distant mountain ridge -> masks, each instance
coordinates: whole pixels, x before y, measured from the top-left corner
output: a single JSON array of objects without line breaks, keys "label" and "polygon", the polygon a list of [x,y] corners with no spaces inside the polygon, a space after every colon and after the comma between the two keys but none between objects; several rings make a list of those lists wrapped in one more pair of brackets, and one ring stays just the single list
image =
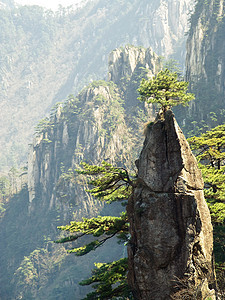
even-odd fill
[{"label": "distant mountain ridge", "polygon": [[[114,49],[128,43],[146,47],[151,46],[156,53],[167,56],[173,55],[183,63],[185,52],[185,40],[184,33],[187,29],[188,13],[192,6],[193,0],[170,1],[166,0],[155,0],[150,3],[146,0],[113,1],[103,0],[88,1],[84,7],[77,10],[62,8],[55,13],[44,10],[37,6],[24,6],[8,10],[0,10],[2,21],[0,32],[0,74],[1,84],[0,89],[2,96],[0,126],[1,133],[0,142],[0,169],[6,170],[11,166],[25,164],[27,153],[27,145],[31,139],[35,124],[49,113],[51,108],[56,102],[65,100],[70,93],[75,94],[86,84],[93,80],[107,78],[107,64],[108,54]],[[11,6],[12,1],[1,1]]]}]

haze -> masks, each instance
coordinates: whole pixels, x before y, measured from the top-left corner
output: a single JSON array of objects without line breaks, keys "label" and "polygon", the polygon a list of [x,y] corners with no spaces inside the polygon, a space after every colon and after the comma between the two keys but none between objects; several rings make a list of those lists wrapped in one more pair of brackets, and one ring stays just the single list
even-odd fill
[{"label": "haze", "polygon": [[60,4],[65,7],[68,6],[82,2],[82,0],[47,0],[49,1],[43,0],[19,0],[15,1],[19,4],[24,5],[38,5],[54,10],[56,10]]}]

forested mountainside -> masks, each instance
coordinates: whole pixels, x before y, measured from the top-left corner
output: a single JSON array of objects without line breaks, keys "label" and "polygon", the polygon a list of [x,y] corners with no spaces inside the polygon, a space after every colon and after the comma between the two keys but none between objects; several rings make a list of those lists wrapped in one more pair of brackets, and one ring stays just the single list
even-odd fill
[{"label": "forested mountainside", "polygon": [[31,146],[28,167],[28,190],[26,185],[22,191],[9,202],[1,221],[0,240],[5,242],[0,245],[1,256],[0,293],[1,299],[51,299],[74,299],[74,295],[80,300],[87,290],[78,286],[78,282],[88,274],[87,270],[93,267],[93,262],[100,260],[111,260],[127,254],[124,246],[109,248],[111,246],[101,249],[100,254],[91,254],[86,258],[80,259],[66,255],[65,248],[51,243],[58,238],[57,225],[66,224],[69,220],[109,213],[118,214],[121,210],[121,206],[106,206],[91,197],[85,191],[86,185],[83,177],[76,175],[75,169],[79,167],[81,161],[99,163],[103,160],[123,166],[134,171],[134,163],[143,140],[143,127],[145,122],[153,118],[153,108],[137,100],[137,89],[141,79],[147,75],[155,74],[161,67],[160,59],[150,48],[146,49],[132,46],[126,46],[112,52],[109,57],[109,81],[94,81],[80,92],[77,97],[70,95],[64,105],[57,105],[51,117],[40,124],[34,142]]},{"label": "forested mountainside", "polygon": [[193,103],[189,112],[188,122],[194,121],[193,126],[189,126],[188,128],[198,130],[202,127],[211,127],[224,122],[225,104],[225,43],[224,39],[225,25],[224,11],[225,7],[223,0],[215,0],[203,1],[203,0],[196,3],[195,11],[191,18],[191,25],[187,42],[186,73],[186,79],[191,82],[191,89],[196,95],[196,99]]},{"label": "forested mountainside", "polygon": [[5,170],[9,167],[20,165],[26,161],[27,153],[27,145],[31,140],[35,124],[49,113],[52,106],[57,102],[65,100],[70,93],[75,94],[86,84],[93,80],[107,78],[107,64],[108,54],[115,48],[128,43],[146,47],[151,46],[158,55],[173,56],[183,64],[185,53],[185,38],[184,34],[187,30],[188,15],[194,0],[177,0],[173,1],[165,0],[155,0],[150,2],[146,0],[129,0],[123,1],[93,0],[87,2],[83,8],[61,8],[55,13],[37,6],[23,6],[15,7],[12,1],[1,1],[0,18],[0,53],[1,107],[0,129],[1,133],[0,142],[0,162],[1,170]]},{"label": "forested mountainside", "polygon": [[[14,168],[10,174],[11,191],[18,180],[23,188],[5,204],[4,181],[0,182],[2,194],[0,204],[0,300],[29,299],[66,299],[83,298],[88,289],[79,287],[78,282],[88,277],[95,261],[110,261],[126,255],[126,250],[123,245],[116,247],[114,242],[83,258],[67,255],[66,251],[71,245],[61,246],[52,243],[60,236],[56,226],[67,224],[70,220],[112,213],[118,215],[122,206],[113,205],[107,206],[91,197],[86,191],[86,180],[74,171],[82,160],[97,164],[103,160],[124,166],[134,172],[134,162],[143,140],[143,124],[151,119],[154,113],[154,107],[141,103],[137,99],[137,91],[141,78],[156,73],[161,67],[161,60],[150,48],[146,49],[141,47],[150,45],[160,54],[180,60],[184,58],[184,33],[187,29],[187,16],[192,1],[122,1],[94,0],[87,2],[86,6],[78,9],[62,8],[55,13],[44,10],[37,6],[16,7],[12,1],[1,1],[0,51],[1,67],[0,73],[2,98],[1,105],[1,143],[0,158],[2,170],[6,167],[26,161],[26,142],[31,142],[28,163],[28,183],[18,176]],[[206,35],[199,42],[197,37],[207,17],[213,21],[208,23],[207,32],[211,34],[213,53],[220,53],[221,41],[216,44],[216,36],[222,16],[215,19],[216,2],[207,7],[205,1],[199,0],[196,4],[196,8],[189,33],[187,63],[187,77],[191,82],[192,88],[197,94],[196,104],[192,104],[182,124],[187,132],[206,123],[209,127],[218,122],[214,113],[221,114],[224,106],[220,97],[215,97],[214,105],[203,97],[202,91],[217,91],[218,84],[212,75],[204,75],[203,85],[197,84],[196,75],[209,74],[214,70],[214,64],[210,59],[210,41]],[[218,77],[221,84],[219,91],[223,91],[222,63]],[[31,127],[36,124],[34,143],[30,137],[35,131]],[[179,117],[182,122],[185,111],[178,111]],[[140,45],[139,47],[125,46],[125,43]],[[205,121],[198,124],[199,116]],[[224,9],[221,1],[219,9]],[[85,84],[90,82],[88,86],[82,89]],[[212,82],[212,88],[206,89]],[[121,47],[110,53],[117,46]],[[213,62],[218,58],[213,56]],[[211,69],[205,62],[211,64]]]}]

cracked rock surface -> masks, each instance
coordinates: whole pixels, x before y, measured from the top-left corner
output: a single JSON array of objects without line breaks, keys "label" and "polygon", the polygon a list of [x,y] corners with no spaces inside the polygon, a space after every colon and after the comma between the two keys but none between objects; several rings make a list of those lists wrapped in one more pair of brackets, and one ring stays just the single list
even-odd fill
[{"label": "cracked rock surface", "polygon": [[138,170],[137,186],[129,201],[127,210],[130,223],[130,229],[131,237],[128,249],[129,265],[129,272],[128,279],[134,293],[135,299],[149,300],[174,299],[182,299],[182,293],[189,293],[190,299],[204,299],[210,295],[211,299],[216,299],[214,288],[213,251],[213,235],[210,214],[203,193],[203,180],[196,161],[182,132],[177,123],[171,110],[167,110],[164,114],[159,114],[154,123],[149,124],[143,149],[137,162]]}]

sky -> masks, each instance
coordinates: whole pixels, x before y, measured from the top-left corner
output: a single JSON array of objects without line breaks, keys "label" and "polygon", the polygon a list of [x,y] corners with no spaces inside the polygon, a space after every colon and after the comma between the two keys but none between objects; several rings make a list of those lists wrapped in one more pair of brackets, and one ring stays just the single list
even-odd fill
[{"label": "sky", "polygon": [[15,0],[16,3],[23,5],[39,5],[49,9],[55,10],[57,9],[59,4],[61,4],[63,6],[69,6],[73,4],[76,4],[83,1],[81,0]]}]

